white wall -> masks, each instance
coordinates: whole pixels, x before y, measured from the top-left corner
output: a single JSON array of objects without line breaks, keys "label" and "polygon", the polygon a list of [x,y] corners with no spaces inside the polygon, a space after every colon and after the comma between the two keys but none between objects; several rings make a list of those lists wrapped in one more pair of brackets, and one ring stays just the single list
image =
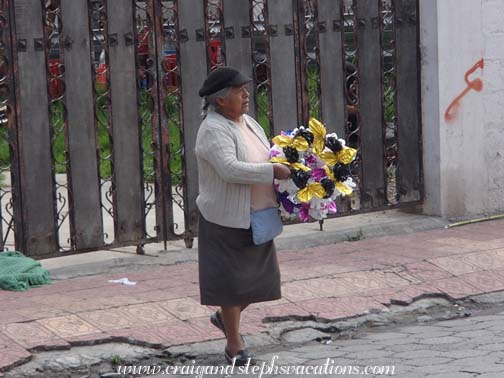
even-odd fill
[{"label": "white wall", "polygon": [[[504,212],[504,0],[420,0],[421,29],[424,161],[424,173],[426,194],[424,212],[450,218],[463,218],[490,213]],[[467,71],[483,58],[485,67],[482,71],[479,67],[468,79],[472,81],[479,77],[483,82],[482,92],[472,89],[460,100],[456,118],[449,120],[445,118],[446,109],[467,86],[464,77]]]}]

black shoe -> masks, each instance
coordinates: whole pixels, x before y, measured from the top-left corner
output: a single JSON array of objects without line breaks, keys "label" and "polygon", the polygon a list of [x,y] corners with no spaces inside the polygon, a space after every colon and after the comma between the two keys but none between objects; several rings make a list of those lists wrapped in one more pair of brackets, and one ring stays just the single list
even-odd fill
[{"label": "black shoe", "polygon": [[248,364],[251,365],[256,365],[256,360],[245,350],[239,350],[235,356],[231,356],[229,352],[225,348],[225,352],[224,354],[226,359],[228,363],[232,365],[233,364],[233,360],[235,360],[235,366],[244,366]]},{"label": "black shoe", "polygon": [[226,333],[224,323],[219,312],[217,310],[215,313],[210,316],[210,321],[213,325],[221,330],[224,334],[226,337]]}]

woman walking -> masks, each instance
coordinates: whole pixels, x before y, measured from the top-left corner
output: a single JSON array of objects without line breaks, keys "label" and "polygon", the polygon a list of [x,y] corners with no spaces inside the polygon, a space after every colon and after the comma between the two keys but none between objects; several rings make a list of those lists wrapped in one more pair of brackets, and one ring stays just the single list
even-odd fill
[{"label": "woman walking", "polygon": [[247,85],[251,80],[232,67],[221,67],[209,74],[198,94],[204,98],[203,113],[204,118],[198,132],[195,149],[197,158],[199,175],[199,194],[196,201],[200,212],[198,250],[201,305],[221,306],[221,310],[212,315],[210,321],[224,332],[227,342],[224,353],[229,364],[234,358],[236,366],[245,364],[252,358],[245,348],[239,329],[241,312],[251,303],[276,300],[281,298],[279,267],[273,240],[256,246],[253,241],[250,219],[251,212],[278,206],[273,185],[273,178],[284,179],[290,177],[290,170],[284,165],[269,162],[269,142],[261,126],[252,118],[246,114],[249,106],[249,94]]}]

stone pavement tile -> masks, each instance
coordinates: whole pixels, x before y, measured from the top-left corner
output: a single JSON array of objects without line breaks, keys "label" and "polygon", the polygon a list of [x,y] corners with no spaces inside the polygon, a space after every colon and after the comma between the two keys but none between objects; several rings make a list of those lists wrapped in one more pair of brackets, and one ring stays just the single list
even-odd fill
[{"label": "stone pavement tile", "polygon": [[369,260],[383,265],[390,266],[402,265],[418,261],[418,255],[410,256],[402,255],[404,254],[385,253],[384,255],[375,257],[374,260]]},{"label": "stone pavement tile", "polygon": [[106,297],[111,297],[116,295],[115,287],[109,284],[109,285],[103,287],[95,288],[90,288],[79,290],[74,290],[70,293],[64,293],[64,295],[72,296],[72,298],[85,300]]},{"label": "stone pavement tile", "polygon": [[29,321],[34,320],[59,316],[68,314],[65,310],[52,307],[37,306],[35,307],[28,308],[17,310],[16,312],[24,317],[25,321]]},{"label": "stone pavement tile", "polygon": [[431,263],[457,276],[462,274],[474,272],[483,270],[481,268],[472,264],[468,262],[463,261],[457,256],[455,257],[446,257],[427,260]]},{"label": "stone pavement tile", "polygon": [[47,328],[54,333],[63,338],[67,338],[85,335],[95,333],[100,333],[99,329],[86,322],[74,314],[66,316],[36,320],[41,324]]},{"label": "stone pavement tile", "polygon": [[422,283],[422,284],[402,286],[401,287],[372,290],[365,293],[362,295],[373,299],[382,304],[387,305],[391,303],[400,304],[410,304],[417,298],[423,296],[421,295],[439,293],[440,290],[428,284]]},{"label": "stone pavement tile", "polygon": [[77,302],[77,300],[69,294],[56,293],[58,294],[43,295],[35,297],[30,297],[27,303],[31,303],[31,306],[26,306],[32,308],[38,305],[41,305],[46,307],[57,308],[61,308],[58,306],[63,305],[72,304]]},{"label": "stone pavement tile", "polygon": [[134,320],[139,324],[152,323],[164,323],[170,321],[175,320],[175,317],[156,303],[150,303],[146,304],[141,304],[121,307],[117,309],[122,312],[126,315]]},{"label": "stone pavement tile", "polygon": [[262,324],[262,322],[265,316],[266,316],[264,312],[264,308],[258,308],[252,307],[255,305],[252,305],[244,310],[241,314],[240,324]]},{"label": "stone pavement tile", "polygon": [[0,347],[5,346],[6,346],[17,344],[12,339],[7,336],[7,335],[0,331]]},{"label": "stone pavement tile", "polygon": [[106,298],[99,297],[92,299],[68,300],[62,302],[58,304],[54,304],[54,307],[60,309],[66,313],[77,314],[83,312],[94,310],[99,310],[108,308]]},{"label": "stone pavement tile", "polygon": [[412,297],[398,293],[399,288],[384,288],[382,289],[376,289],[361,293],[362,296],[366,297],[371,298],[375,301],[384,305],[390,305],[392,298],[401,303],[406,303],[408,304],[412,302]]},{"label": "stone pavement tile", "polygon": [[391,244],[389,242],[382,240],[379,239],[381,238],[370,238],[368,239],[364,239],[352,242],[354,244],[356,249],[361,250],[367,249],[370,250],[374,250],[378,248],[385,247],[389,246]]},{"label": "stone pavement tile", "polygon": [[277,251],[277,257],[280,264],[282,265],[290,261],[299,260],[297,259],[302,259],[307,255],[297,252],[299,251],[282,250],[284,251]]},{"label": "stone pavement tile", "polygon": [[24,323],[14,323],[5,325],[0,328],[2,332],[21,346],[29,350],[44,347],[44,349],[55,349],[70,348],[70,345],[65,341],[38,323],[34,322],[26,322]]},{"label": "stone pavement tile", "polygon": [[82,319],[91,324],[101,331],[108,331],[112,330],[132,327],[139,324],[139,322],[134,320],[125,312],[123,308],[116,308],[113,309],[94,311],[80,313],[79,316]]},{"label": "stone pavement tile", "polygon": [[331,264],[326,261],[327,260],[321,259],[319,264],[318,265],[311,268],[311,270],[317,273],[319,273],[319,277],[327,276],[332,275],[339,273],[344,273],[349,272],[353,270],[351,267],[340,265],[342,264]]},{"label": "stone pavement tile", "polygon": [[[201,340],[210,340],[221,339],[225,338],[225,337],[222,331],[216,327],[209,321],[209,317],[203,317],[190,319],[185,323],[198,332],[201,336]],[[240,324],[240,328],[243,332],[243,324]]]},{"label": "stone pavement tile", "polygon": [[3,324],[13,323],[25,321],[29,320],[28,318],[21,313],[19,312],[22,310],[12,311],[9,310],[5,311],[0,311],[0,326]]},{"label": "stone pavement tile", "polygon": [[[144,284],[137,283],[137,284],[133,286],[113,283],[108,283],[107,286],[95,289],[100,297],[123,296],[129,296],[153,290],[152,288]],[[94,296],[93,295],[86,297],[86,298],[90,298]]]},{"label": "stone pavement tile", "polygon": [[114,296],[106,297],[98,299],[105,309],[124,306],[127,305],[133,305],[148,302],[138,298],[145,293],[140,293],[137,295],[133,295],[125,296],[127,295]]},{"label": "stone pavement tile", "polygon": [[440,279],[454,277],[451,273],[427,261],[415,262],[417,263],[408,264],[405,266],[408,272],[412,275],[424,281],[436,280]]},{"label": "stone pavement tile", "polygon": [[431,241],[438,243],[442,245],[446,245],[455,246],[458,248],[463,248],[467,250],[476,251],[480,251],[488,249],[485,241],[481,241],[470,239],[465,233],[463,237],[450,237],[435,239]]},{"label": "stone pavement tile", "polygon": [[145,343],[154,346],[161,346],[166,344],[166,340],[149,327],[135,327],[131,328],[113,330],[108,333],[111,340],[117,340],[117,338],[126,339],[129,343],[133,342],[136,344],[141,343]]},{"label": "stone pavement tile", "polygon": [[22,347],[18,345],[12,345],[8,347],[0,346],[0,372],[6,371],[15,366],[17,366],[29,361],[32,357],[31,353],[30,353]]},{"label": "stone pavement tile", "polygon": [[471,273],[458,276],[466,282],[486,293],[497,291],[504,290],[504,275],[501,279],[498,274],[488,271],[483,271],[479,272]]},{"label": "stone pavement tile", "polygon": [[463,298],[471,295],[480,294],[481,290],[478,289],[458,277],[452,278],[437,280],[430,282],[431,285],[439,289],[451,297],[455,299],[459,298]]},{"label": "stone pavement tile", "polygon": [[381,281],[386,283],[388,285],[387,286],[395,288],[396,287],[407,286],[411,284],[411,282],[405,279],[399,275],[393,272],[383,271],[376,271],[372,273],[374,273],[375,277]]},{"label": "stone pavement tile", "polygon": [[345,273],[342,274],[334,275],[334,277],[342,281],[348,287],[357,291],[362,291],[381,288],[389,287],[378,275],[373,272],[367,271],[363,271],[359,272]]},{"label": "stone pavement tile", "polygon": [[66,338],[66,341],[73,346],[76,345],[94,345],[112,341],[113,336],[111,333],[102,332],[96,333],[78,336],[70,337]]},{"label": "stone pavement tile", "polygon": [[299,280],[311,278],[316,278],[321,276],[321,273],[306,267],[298,266],[293,267],[289,267],[285,268],[280,267],[281,274],[281,278],[283,282],[287,282],[295,280]]},{"label": "stone pavement tile", "polygon": [[25,294],[28,292],[20,292],[14,291],[0,290],[0,299],[2,302],[14,299],[18,299],[26,296]]},{"label": "stone pavement tile", "polygon": [[504,220],[494,220],[496,221],[483,222],[470,224],[462,227],[462,231],[470,231],[477,232],[485,234],[487,233],[494,234],[501,236],[504,228]]},{"label": "stone pavement tile", "polygon": [[[385,268],[390,266],[390,264],[382,263],[372,260],[362,260],[352,258],[348,259],[345,259],[339,262],[346,269],[346,273],[350,273],[362,271],[366,271],[377,270]],[[337,273],[332,276],[337,277],[338,273]],[[396,264],[391,264],[394,265]]]},{"label": "stone pavement tile", "polygon": [[166,289],[177,288],[183,287],[187,285],[191,285],[191,280],[187,279],[187,278],[183,280],[178,280],[171,277],[169,278],[158,279],[146,280],[148,281],[143,281],[142,285],[144,285],[151,288],[151,290],[156,289]]},{"label": "stone pavement tile", "polygon": [[492,250],[493,253],[497,254],[500,258],[504,258],[504,248],[500,248],[498,249]]},{"label": "stone pavement tile", "polygon": [[263,317],[280,317],[293,315],[302,316],[306,316],[311,315],[304,308],[296,303],[289,303],[287,304],[282,304],[271,306],[265,307],[262,309]]},{"label": "stone pavement tile", "polygon": [[205,334],[202,334],[200,330],[197,330],[190,325],[185,322],[181,321],[167,323],[154,325],[149,328],[152,332],[160,337],[164,344],[177,345],[200,341],[200,340],[204,340]]},{"label": "stone pavement tile", "polygon": [[421,284],[425,281],[424,280],[411,274],[412,273],[407,270],[406,270],[404,266],[399,266],[401,267],[396,267],[388,270],[385,272],[392,272],[399,276],[401,278],[407,281],[407,285],[414,285]]},{"label": "stone pavement tile", "polygon": [[298,281],[288,282],[281,285],[282,296],[286,298],[290,301],[296,302],[302,300],[312,299],[318,296],[304,283],[308,280],[300,280]]},{"label": "stone pavement tile", "polygon": [[130,298],[134,298],[136,300],[140,303],[154,302],[168,300],[173,299],[177,299],[186,297],[185,293],[181,290],[159,289],[153,289],[155,290],[140,293],[130,296]]},{"label": "stone pavement tile", "polygon": [[372,309],[382,309],[385,307],[380,303],[371,298],[365,297],[344,297],[342,298],[331,298],[323,300],[316,300],[299,302],[298,305],[302,307],[309,312],[319,317],[322,317],[330,319],[335,319],[343,317],[353,316],[365,313]]},{"label": "stone pavement tile", "polygon": [[1,303],[2,307],[2,309],[7,309],[10,311],[16,311],[22,309],[33,307],[34,307],[34,304],[29,298],[25,297],[21,297],[18,299],[13,299],[4,301]]},{"label": "stone pavement tile", "polygon": [[240,330],[243,335],[253,335],[265,332],[267,332],[267,330],[266,326],[261,323],[253,322],[246,322],[242,321],[240,325]]},{"label": "stone pavement tile", "polygon": [[29,296],[36,296],[53,294],[63,292],[69,292],[77,290],[81,290],[100,287],[104,286],[109,285],[106,279],[102,276],[97,276],[95,277],[87,277],[68,279],[63,280],[55,282],[51,285],[33,289],[28,291],[27,294]]},{"label": "stone pavement tile", "polygon": [[416,249],[419,251],[418,256],[421,256],[423,260],[435,258],[440,257],[445,257],[474,252],[474,250],[469,248],[464,248],[460,246],[454,245],[443,245],[437,244],[431,247],[427,247],[420,249]]},{"label": "stone pavement tile", "polygon": [[201,305],[198,301],[191,298],[181,298],[183,299],[178,299],[158,302],[157,304],[170,313],[180,319],[184,320],[206,316],[210,316],[212,313],[212,311],[205,307]]},{"label": "stone pavement tile", "polygon": [[320,317],[331,319],[346,317],[353,315],[351,311],[347,306],[348,302],[340,299],[341,298],[331,298],[325,299],[317,299],[297,302],[297,305],[301,307],[309,313],[314,315]]},{"label": "stone pavement tile", "polygon": [[[283,294],[283,292],[282,293],[282,298],[276,300],[261,302],[254,303],[248,306],[247,309],[263,309],[261,308],[282,304],[287,304],[292,302],[286,298]],[[212,310],[212,312],[217,311],[217,307],[208,306],[206,306]],[[282,289],[283,290],[283,286]]]},{"label": "stone pavement tile", "polygon": [[[296,281],[304,286],[313,293],[314,293],[316,298],[333,297],[337,297],[351,295],[352,292],[355,292],[355,288],[352,288],[346,285],[342,280],[335,278],[317,278],[300,281]],[[301,300],[309,299],[310,298],[305,298]]]},{"label": "stone pavement tile", "polygon": [[453,231],[458,233],[453,236],[472,240],[486,243],[487,242],[491,242],[495,240],[503,240],[502,237],[503,237],[502,232],[503,227],[502,225],[500,234],[497,229],[492,230],[488,228],[483,233],[483,230],[478,230],[474,229],[472,230],[464,228],[460,228],[459,230],[453,229]]},{"label": "stone pavement tile", "polygon": [[[424,284],[412,285],[406,286],[398,288],[395,295],[402,295],[410,297],[414,299],[426,294],[435,294],[439,292],[439,289],[427,283],[422,283]],[[396,300],[396,297],[391,298]]]},{"label": "stone pavement tile", "polygon": [[485,246],[486,246],[488,250],[499,249],[504,248],[504,237],[503,239],[501,234],[499,239],[490,240],[485,242]]},{"label": "stone pavement tile", "polygon": [[477,252],[466,254],[460,255],[460,257],[463,261],[477,266],[483,269],[488,270],[493,269],[504,268],[504,258],[494,251],[483,251],[481,252]]}]

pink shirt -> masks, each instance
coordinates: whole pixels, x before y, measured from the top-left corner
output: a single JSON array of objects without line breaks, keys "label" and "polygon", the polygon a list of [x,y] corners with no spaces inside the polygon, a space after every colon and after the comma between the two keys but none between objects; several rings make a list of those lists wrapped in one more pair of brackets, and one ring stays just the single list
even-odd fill
[{"label": "pink shirt", "polygon": [[[245,118],[242,118],[242,122],[238,123],[237,124],[240,130],[247,152],[247,161],[250,163],[264,163],[269,162],[269,149],[265,146],[254,132],[246,123]],[[255,211],[273,207],[278,207],[275,190],[274,191],[273,183],[269,184],[251,184],[251,211]]]}]

